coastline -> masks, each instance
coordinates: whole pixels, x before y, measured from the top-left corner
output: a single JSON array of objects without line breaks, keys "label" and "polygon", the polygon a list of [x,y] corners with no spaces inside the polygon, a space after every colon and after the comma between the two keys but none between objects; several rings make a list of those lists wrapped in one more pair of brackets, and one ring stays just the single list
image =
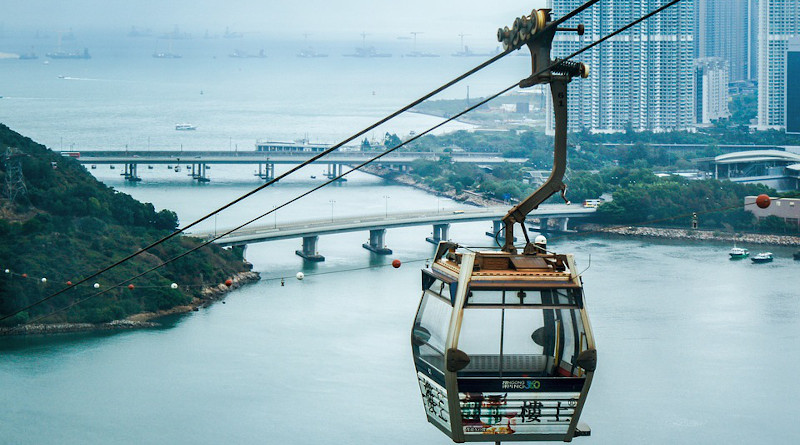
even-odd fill
[{"label": "coastline", "polygon": [[609,227],[596,224],[583,224],[578,227],[578,232],[584,234],[588,232],[610,234],[631,237],[699,241],[729,242],[787,247],[800,247],[800,236],[766,234],[748,233],[734,233],[706,230],[698,230],[633,226],[621,227],[617,226]]},{"label": "coastline", "polygon": [[450,190],[443,192],[438,191],[427,185],[418,182],[408,175],[396,171],[374,166],[375,165],[368,165],[361,168],[360,171],[380,177],[387,180],[392,181],[418,189],[437,196],[445,197],[477,207],[488,207],[506,203],[500,200],[484,197],[474,192],[465,191],[457,195],[454,190]]},{"label": "coastline", "polygon": [[206,287],[201,290],[201,297],[195,297],[189,304],[175,307],[166,310],[134,314],[124,319],[103,323],[63,323],[41,324],[29,324],[13,327],[0,327],[0,336],[33,335],[44,335],[111,330],[126,330],[159,327],[160,324],[152,320],[169,315],[180,314],[199,310],[200,307],[207,307],[215,302],[223,299],[224,295],[246,284],[260,280],[260,273],[251,271],[245,271],[230,277],[233,284],[229,287],[224,284]]},{"label": "coastline", "polygon": [[[709,230],[700,230],[661,228],[641,226],[607,226],[589,223],[578,225],[576,229],[579,234],[586,234],[590,232],[616,235],[630,237],[700,241],[731,242],[747,244],[770,245],[788,247],[800,247],[800,236],[750,233],[731,233]],[[471,205],[481,207],[487,207],[492,205],[507,204],[502,201],[483,197],[473,192],[465,191],[458,195],[453,191],[440,192],[416,181],[408,175],[395,171],[368,165],[360,170],[388,180],[419,189],[438,196],[442,196]]]}]

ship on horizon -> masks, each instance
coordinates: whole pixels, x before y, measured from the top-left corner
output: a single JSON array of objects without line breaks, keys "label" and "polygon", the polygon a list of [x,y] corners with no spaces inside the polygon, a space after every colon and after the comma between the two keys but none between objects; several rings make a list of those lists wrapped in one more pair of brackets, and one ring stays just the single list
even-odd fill
[{"label": "ship on horizon", "polygon": [[392,54],[386,53],[379,53],[375,47],[366,45],[366,40],[367,33],[361,32],[362,40],[362,46],[355,49],[355,53],[347,54],[342,55],[345,57],[372,58],[383,58],[392,57]]},{"label": "ship on horizon", "polygon": [[321,58],[328,57],[328,54],[320,53],[318,53],[310,46],[296,54],[297,57],[306,58]]},{"label": "ship on horizon", "polygon": [[77,51],[68,52],[66,51],[58,51],[45,54],[48,58],[55,59],[91,59],[88,48],[84,48],[83,52]]},{"label": "ship on horizon", "polygon": [[235,58],[265,58],[267,57],[263,49],[260,50],[258,54],[252,55],[254,54],[248,54],[247,52],[236,49],[233,53],[229,54],[228,57]]}]

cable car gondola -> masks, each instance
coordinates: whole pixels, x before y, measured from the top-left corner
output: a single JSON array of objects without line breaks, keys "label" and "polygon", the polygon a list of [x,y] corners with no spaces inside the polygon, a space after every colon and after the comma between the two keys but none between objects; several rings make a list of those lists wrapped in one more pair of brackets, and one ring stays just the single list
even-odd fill
[{"label": "cable car gondola", "polygon": [[[564,194],[566,187],[562,181],[566,166],[567,84],[574,77],[587,77],[588,69],[584,64],[562,62],[556,66],[550,59],[550,49],[556,30],[548,10],[534,10],[531,16],[515,20],[514,32],[525,34],[524,38],[501,29],[497,34],[508,51],[528,43],[533,59],[533,75],[520,83],[522,87],[548,83],[551,87],[555,113],[555,143],[553,171],[548,181],[504,216],[505,240],[500,250],[472,250],[447,241],[439,243],[432,265],[422,271],[422,296],[412,330],[411,341],[417,376],[428,420],[456,442],[481,442],[558,440],[571,441],[573,437],[590,435],[589,427],[579,422],[596,366],[595,343],[585,304],[581,277],[576,269],[572,255],[549,253],[544,237],[538,236],[531,244],[524,226],[525,216],[556,192]],[[519,254],[513,243],[515,223],[520,224],[527,243]],[[540,74],[537,59],[549,68]]]}]

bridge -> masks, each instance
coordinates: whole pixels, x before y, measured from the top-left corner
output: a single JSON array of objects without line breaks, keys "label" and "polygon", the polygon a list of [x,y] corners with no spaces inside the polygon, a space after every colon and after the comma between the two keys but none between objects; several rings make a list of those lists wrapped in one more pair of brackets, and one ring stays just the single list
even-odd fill
[{"label": "bridge", "polygon": [[[276,164],[300,164],[317,153],[305,151],[283,151],[277,152],[255,151],[126,151],[96,151],[62,152],[62,155],[72,157],[82,164],[95,166],[99,164],[125,166],[122,174],[126,180],[133,182],[141,181],[138,171],[138,165],[165,165],[178,171],[185,166],[193,179],[202,182],[210,181],[207,174],[208,166],[214,164],[249,164],[258,166],[257,176],[267,181],[274,178],[274,168]],[[489,166],[507,163],[524,163],[526,158],[505,158],[499,153],[452,153],[412,152],[393,152],[374,162],[375,165],[404,170],[415,160],[421,159],[437,161],[445,154],[455,162],[470,163]],[[326,176],[331,179],[340,175],[344,165],[357,165],[381,153],[377,151],[348,150],[332,152],[315,164],[327,166]]]},{"label": "bridge", "polygon": [[[361,246],[377,254],[386,255],[391,254],[392,250],[385,244],[386,229],[424,225],[433,225],[433,234],[425,240],[437,245],[442,240],[447,240],[450,224],[455,223],[491,220],[493,224],[493,231],[485,233],[493,238],[499,232],[498,238],[502,239],[504,230],[501,220],[508,212],[509,207],[493,207],[476,210],[459,210],[444,212],[391,213],[378,216],[362,216],[340,219],[331,219],[295,222],[278,225],[271,224],[248,227],[221,238],[214,242],[224,247],[240,247],[244,249],[249,244],[293,238],[302,238],[302,248],[295,253],[309,261],[324,261],[324,256],[320,255],[317,248],[319,236],[358,231],[370,231],[369,241]],[[566,231],[569,218],[584,218],[593,215],[597,209],[562,204],[560,205],[543,205],[529,215],[529,221],[538,219],[540,231]],[[188,235],[206,239],[215,237],[215,232],[195,232]]]}]

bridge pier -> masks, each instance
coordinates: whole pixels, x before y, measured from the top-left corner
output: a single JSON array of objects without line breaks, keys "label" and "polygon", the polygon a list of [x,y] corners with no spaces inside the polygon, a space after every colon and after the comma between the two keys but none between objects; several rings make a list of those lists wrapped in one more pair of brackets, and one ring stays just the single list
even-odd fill
[{"label": "bridge pier", "polygon": [[275,176],[274,171],[275,164],[271,162],[267,162],[263,163],[259,162],[258,165],[258,172],[254,174],[256,176],[266,181],[272,180]]},{"label": "bridge pier", "polygon": [[[333,179],[341,175],[343,171],[343,164],[327,163],[327,170],[325,176],[329,179]],[[337,180],[343,182],[348,180],[344,177]]]},{"label": "bridge pier", "polygon": [[307,236],[303,238],[302,250],[296,250],[296,254],[301,257],[308,261],[317,262],[321,262],[325,260],[324,256],[318,254],[317,248],[318,236],[314,235],[312,236]]},{"label": "bridge pier", "polygon": [[[558,217],[560,218],[539,218],[539,232],[568,232],[568,227],[569,217]],[[552,220],[552,225],[550,219],[551,221]]]},{"label": "bridge pier", "polygon": [[191,172],[190,176],[195,180],[202,183],[209,182],[211,181],[206,175],[206,164],[202,163],[196,163],[198,164],[193,163],[191,166]]},{"label": "bridge pier", "polygon": [[555,219],[556,226],[556,230],[560,231],[561,232],[566,232],[568,229],[568,225],[569,219],[570,218],[567,217],[563,218],[559,218]]},{"label": "bridge pier", "polygon": [[385,242],[385,237],[386,229],[371,229],[370,234],[369,243],[362,244],[362,247],[375,253],[381,255],[387,255],[392,254],[392,250],[386,247]]},{"label": "bridge pier", "polygon": [[120,175],[124,176],[125,181],[134,182],[140,182],[142,179],[138,177],[137,170],[138,164],[134,163],[125,163],[124,166],[124,172]]},{"label": "bridge pier", "polygon": [[[499,241],[505,241],[505,226],[502,220],[493,220],[493,227],[491,232],[489,231],[485,232],[485,234],[493,239],[497,239]],[[513,241],[517,240],[516,236]]]},{"label": "bridge pier", "polygon": [[433,224],[433,233],[432,237],[427,237],[425,240],[435,245],[438,245],[440,241],[447,240],[449,236],[448,235],[450,225],[451,224],[447,223],[442,224]]}]

